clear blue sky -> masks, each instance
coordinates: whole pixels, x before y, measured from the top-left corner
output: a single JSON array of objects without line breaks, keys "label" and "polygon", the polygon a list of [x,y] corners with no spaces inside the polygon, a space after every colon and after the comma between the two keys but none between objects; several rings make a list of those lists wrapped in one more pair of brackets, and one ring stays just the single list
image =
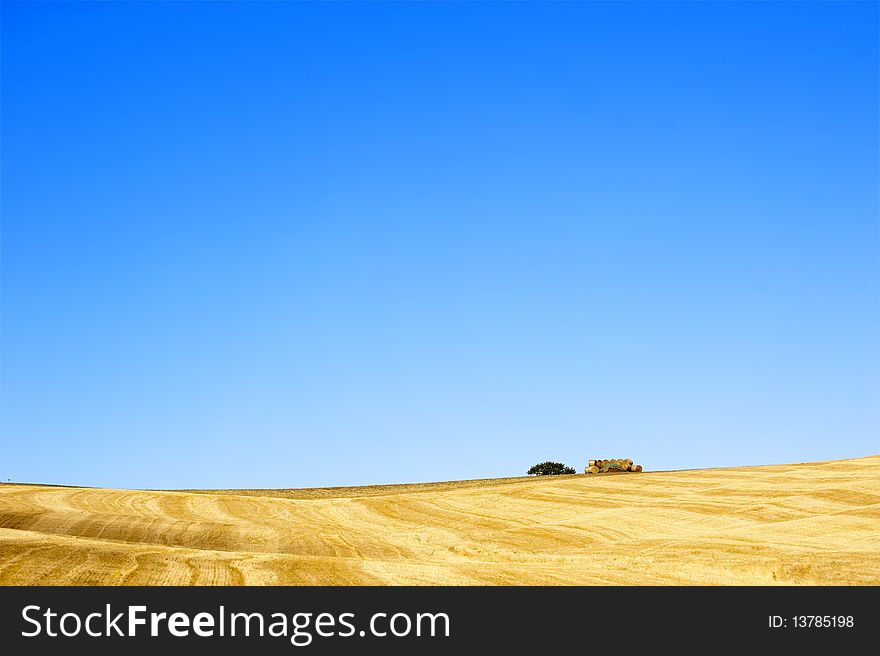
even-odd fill
[{"label": "clear blue sky", "polygon": [[554,459],[582,468],[590,457],[629,457],[651,469],[711,467],[852,457],[880,453],[880,353],[878,3],[362,4],[2,3],[2,432],[0,474],[3,480],[123,487],[295,487],[520,475],[538,460]]}]

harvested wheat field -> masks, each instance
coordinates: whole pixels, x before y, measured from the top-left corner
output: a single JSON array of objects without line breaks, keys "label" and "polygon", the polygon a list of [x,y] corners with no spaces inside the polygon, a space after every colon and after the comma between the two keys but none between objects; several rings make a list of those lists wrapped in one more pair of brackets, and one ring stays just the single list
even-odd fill
[{"label": "harvested wheat field", "polygon": [[0,487],[0,584],[196,584],[527,584],[759,584],[880,584],[880,456],[832,462],[740,468],[591,476],[584,475],[312,490],[140,491],[5,484]]}]

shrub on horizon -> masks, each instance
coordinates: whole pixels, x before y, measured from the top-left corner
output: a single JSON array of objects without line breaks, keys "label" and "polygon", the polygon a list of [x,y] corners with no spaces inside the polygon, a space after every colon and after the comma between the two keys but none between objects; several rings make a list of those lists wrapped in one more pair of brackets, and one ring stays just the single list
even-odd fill
[{"label": "shrub on horizon", "polygon": [[535,465],[530,468],[527,473],[529,475],[551,475],[572,474],[576,473],[575,469],[567,466],[562,463],[549,461],[546,461]]}]

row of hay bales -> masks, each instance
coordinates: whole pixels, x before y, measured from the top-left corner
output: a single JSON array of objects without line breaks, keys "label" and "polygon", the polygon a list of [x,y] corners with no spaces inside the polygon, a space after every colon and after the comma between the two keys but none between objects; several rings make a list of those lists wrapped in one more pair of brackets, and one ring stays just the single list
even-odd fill
[{"label": "row of hay bales", "polygon": [[588,475],[615,472],[642,472],[642,465],[634,465],[632,459],[612,459],[610,460],[589,460],[587,466],[583,473]]}]

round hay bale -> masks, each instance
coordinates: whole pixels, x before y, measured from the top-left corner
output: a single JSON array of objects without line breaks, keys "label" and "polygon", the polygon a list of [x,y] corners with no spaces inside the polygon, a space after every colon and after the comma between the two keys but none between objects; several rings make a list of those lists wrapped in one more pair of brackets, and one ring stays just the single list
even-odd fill
[{"label": "round hay bale", "polygon": [[591,474],[598,474],[599,472],[599,467],[595,465],[594,465],[589,468]]},{"label": "round hay bale", "polygon": [[596,461],[594,460],[590,460],[589,459],[587,468],[594,466],[596,463]]},{"label": "round hay bale", "polygon": [[643,469],[641,465],[635,465],[632,467],[632,471],[635,472],[641,472],[644,470]]}]

